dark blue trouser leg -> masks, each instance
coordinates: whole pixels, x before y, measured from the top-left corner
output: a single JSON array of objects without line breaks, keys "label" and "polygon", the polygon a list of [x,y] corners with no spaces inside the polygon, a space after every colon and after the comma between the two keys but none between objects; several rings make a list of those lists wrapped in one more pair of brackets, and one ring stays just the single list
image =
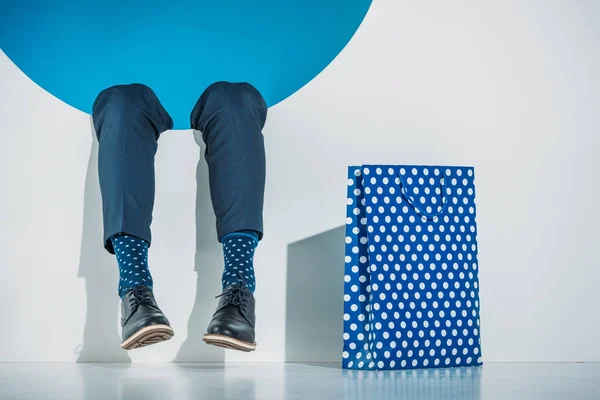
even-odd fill
[{"label": "dark blue trouser leg", "polygon": [[263,213],[265,178],[265,151],[262,130],[266,121],[267,109],[266,102],[256,88],[247,83],[218,82],[209,86],[200,97],[191,114],[191,127],[202,132],[203,139],[206,145],[206,157],[209,168],[209,178],[212,202],[217,220],[217,232],[219,241],[226,235],[232,232],[247,230],[256,231],[261,239],[263,232]]},{"label": "dark blue trouser leg", "polygon": [[151,243],[151,226],[155,192],[154,161],[159,135],[173,126],[172,119],[162,106],[153,91],[146,86],[139,84],[112,86],[99,94],[94,104],[92,114],[93,121],[99,143],[99,177],[103,207],[104,229],[104,244],[106,249],[114,254],[110,237],[121,232],[130,234]]}]

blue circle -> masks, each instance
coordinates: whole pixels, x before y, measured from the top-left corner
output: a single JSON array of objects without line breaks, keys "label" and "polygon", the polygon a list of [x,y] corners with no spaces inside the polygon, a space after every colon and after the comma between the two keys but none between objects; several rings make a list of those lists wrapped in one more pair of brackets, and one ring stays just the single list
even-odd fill
[{"label": "blue circle", "polygon": [[316,76],[338,55],[354,34],[370,7],[371,0],[212,0],[196,1],[108,0],[92,2],[4,0],[0,6],[0,47],[22,71],[45,90],[79,110],[89,113],[96,95],[109,86],[126,83],[144,83],[152,88],[174,120],[176,129],[188,129],[190,111],[203,90],[214,81],[248,81],[260,90],[270,107],[288,97]]}]

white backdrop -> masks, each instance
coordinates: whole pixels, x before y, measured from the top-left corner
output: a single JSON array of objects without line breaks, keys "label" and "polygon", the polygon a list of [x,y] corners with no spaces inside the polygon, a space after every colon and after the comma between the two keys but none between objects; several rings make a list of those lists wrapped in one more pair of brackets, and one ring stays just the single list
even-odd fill
[{"label": "white backdrop", "polygon": [[[158,299],[177,332],[172,341],[129,353],[132,361],[284,361],[286,330],[286,260],[289,245],[345,224],[346,169],[349,164],[380,163],[472,165],[476,166],[481,282],[483,361],[600,361],[598,284],[600,276],[597,248],[600,238],[598,203],[600,79],[600,3],[593,1],[465,1],[458,5],[440,1],[416,2],[393,0],[375,0],[362,26],[344,51],[315,79],[291,97],[271,109],[265,130],[268,158],[268,180],[266,198],[266,236],[257,253],[258,351],[253,354],[227,353],[201,345],[201,335],[219,294],[220,248],[216,243],[206,181],[196,190],[196,173],[202,181],[206,171],[203,160],[196,169],[200,151],[191,131],[171,131],[161,137],[157,159],[157,195],[150,262]],[[114,259],[101,248],[100,202],[90,117],[53,98],[24,75],[0,53],[0,317],[0,361],[127,361],[127,356],[118,349],[117,267]],[[319,330],[307,322],[306,330]]]}]

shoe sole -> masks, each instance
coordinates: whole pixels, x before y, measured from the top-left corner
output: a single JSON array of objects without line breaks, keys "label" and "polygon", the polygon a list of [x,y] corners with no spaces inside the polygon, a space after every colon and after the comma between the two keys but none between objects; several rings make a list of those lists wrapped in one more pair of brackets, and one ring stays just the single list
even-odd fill
[{"label": "shoe sole", "polygon": [[258,344],[254,343],[251,343],[232,338],[224,335],[207,334],[202,338],[207,344],[225,348],[235,350],[246,352],[251,352],[255,350]]},{"label": "shoe sole", "polygon": [[139,348],[158,343],[171,339],[174,335],[172,328],[166,325],[149,325],[137,331],[137,332],[121,343],[121,348],[128,350]]}]

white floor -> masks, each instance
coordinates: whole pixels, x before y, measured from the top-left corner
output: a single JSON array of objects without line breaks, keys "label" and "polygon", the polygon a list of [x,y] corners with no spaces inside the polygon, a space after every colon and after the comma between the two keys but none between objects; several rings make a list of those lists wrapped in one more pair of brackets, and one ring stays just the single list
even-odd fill
[{"label": "white floor", "polygon": [[499,399],[505,400],[528,399],[560,400],[600,399],[600,364],[500,364],[490,363],[481,368],[372,372],[343,371],[336,365],[322,364],[104,364],[34,363],[0,363],[0,399],[62,399],[99,399],[106,400],[121,399],[160,400],[209,399],[270,399],[277,400],[300,399],[304,400],[329,399],[382,399],[440,400]]}]

